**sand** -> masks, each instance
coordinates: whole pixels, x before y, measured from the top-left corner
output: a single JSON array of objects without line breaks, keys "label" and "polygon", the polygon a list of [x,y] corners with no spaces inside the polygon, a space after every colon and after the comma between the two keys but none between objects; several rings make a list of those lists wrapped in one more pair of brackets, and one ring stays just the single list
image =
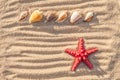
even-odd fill
[{"label": "sand", "polygon": [[[0,80],[120,80],[120,67],[119,69],[120,63],[120,46],[119,48],[120,42],[120,1],[118,0],[40,0],[0,0],[0,56]],[[28,19],[20,23],[17,22],[19,16],[21,11],[25,9],[26,8],[31,8],[31,10],[38,9],[44,11],[56,10],[60,11],[65,10],[71,11],[78,10],[82,13],[84,13],[88,11],[93,11],[95,12],[95,16],[93,20],[92,21],[88,23],[80,22],[78,24],[72,25],[69,22],[69,20],[65,21],[64,23],[58,24],[54,22],[46,23],[46,25],[43,21],[38,23],[32,24],[28,24]],[[85,39],[85,43],[86,49],[90,48],[91,47],[98,47],[99,51],[89,57],[90,61],[92,62],[94,66],[94,70],[89,70],[87,66],[85,64],[81,63],[78,68],[76,72],[71,72],[70,69],[72,65],[74,58],[65,53],[64,51],[66,48],[70,48],[74,49],[77,47],[78,39],[79,37],[83,37]]]}]

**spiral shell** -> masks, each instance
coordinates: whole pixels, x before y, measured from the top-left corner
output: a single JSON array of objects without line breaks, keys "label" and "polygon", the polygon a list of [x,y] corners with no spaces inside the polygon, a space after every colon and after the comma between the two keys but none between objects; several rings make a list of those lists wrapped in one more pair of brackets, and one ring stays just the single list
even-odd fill
[{"label": "spiral shell", "polygon": [[72,14],[70,19],[70,23],[72,23],[72,24],[76,22],[82,17],[78,11],[74,11]]},{"label": "spiral shell", "polygon": [[62,22],[66,20],[68,16],[68,12],[67,11],[59,13],[58,17],[56,21],[57,22],[59,23]]},{"label": "spiral shell", "polygon": [[22,20],[26,19],[29,14],[29,12],[28,11],[25,11],[21,12],[21,13],[19,17],[18,21],[22,21]]},{"label": "spiral shell", "polygon": [[94,15],[94,13],[92,12],[88,12],[85,16],[84,22],[89,22],[93,19]]},{"label": "spiral shell", "polygon": [[56,12],[49,12],[51,11],[47,12],[45,16],[46,16],[46,21],[44,22],[49,22],[56,19],[56,17],[57,19]]},{"label": "spiral shell", "polygon": [[43,13],[38,10],[37,10],[33,11],[33,12],[30,17],[29,19],[29,23],[37,22],[42,20],[43,16]]}]

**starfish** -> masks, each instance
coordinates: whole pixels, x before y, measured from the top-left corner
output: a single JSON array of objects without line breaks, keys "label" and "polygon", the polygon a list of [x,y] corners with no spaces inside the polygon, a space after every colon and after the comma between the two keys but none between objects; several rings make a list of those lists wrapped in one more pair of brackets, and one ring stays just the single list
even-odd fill
[{"label": "starfish", "polygon": [[93,66],[91,62],[89,61],[88,56],[93,53],[97,51],[98,50],[95,46],[95,48],[91,48],[87,50],[85,50],[84,46],[84,42],[83,38],[80,38],[78,44],[78,46],[76,50],[68,49],[65,50],[65,52],[74,57],[75,57],[75,59],[72,66],[71,70],[74,71],[75,71],[81,61],[83,61],[91,70],[93,67]]}]

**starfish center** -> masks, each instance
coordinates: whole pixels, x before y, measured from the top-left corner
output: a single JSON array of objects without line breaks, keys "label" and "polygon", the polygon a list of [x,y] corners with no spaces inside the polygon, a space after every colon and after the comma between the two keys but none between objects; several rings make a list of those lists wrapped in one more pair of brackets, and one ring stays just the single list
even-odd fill
[{"label": "starfish center", "polygon": [[97,48],[93,48],[86,50],[84,47],[84,40],[81,38],[80,37],[78,44],[77,50],[67,49],[66,48],[65,52],[73,56],[74,58],[75,56],[75,59],[73,63],[73,65],[71,69],[72,71],[76,70],[76,69],[81,61],[83,61],[91,70],[93,67],[93,66],[91,62],[89,61],[88,56],[93,53],[97,51],[98,49]]}]

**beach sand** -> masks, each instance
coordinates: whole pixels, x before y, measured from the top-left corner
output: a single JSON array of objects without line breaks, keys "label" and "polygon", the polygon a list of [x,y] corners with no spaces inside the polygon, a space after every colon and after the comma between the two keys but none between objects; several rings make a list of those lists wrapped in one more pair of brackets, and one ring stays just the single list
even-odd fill
[{"label": "beach sand", "polygon": [[[120,1],[118,0],[40,0],[0,0],[0,56],[0,80],[120,80],[120,70],[119,65],[120,67],[120,60],[119,62],[120,56]],[[21,11],[22,11],[26,8],[30,8],[32,10],[38,9],[45,12],[46,11],[54,10],[57,11],[62,11],[67,10],[71,12],[75,10],[79,10],[83,14],[88,11],[93,11],[95,12],[95,16],[92,21],[88,23],[82,22],[82,21],[77,24],[73,25],[69,23],[69,19],[66,21],[62,23],[58,24],[54,22],[46,23],[44,23],[44,21],[33,24],[28,24],[28,19],[22,22],[18,23],[17,21]],[[93,47],[98,47],[99,51],[89,56],[90,61],[92,62],[94,66],[94,70],[89,70],[89,69],[85,64],[81,63],[78,68],[76,72],[71,72],[70,69],[72,65],[74,58],[64,52],[65,49],[68,48],[75,49],[77,46],[78,40],[80,37],[84,37],[86,49]]]}]

